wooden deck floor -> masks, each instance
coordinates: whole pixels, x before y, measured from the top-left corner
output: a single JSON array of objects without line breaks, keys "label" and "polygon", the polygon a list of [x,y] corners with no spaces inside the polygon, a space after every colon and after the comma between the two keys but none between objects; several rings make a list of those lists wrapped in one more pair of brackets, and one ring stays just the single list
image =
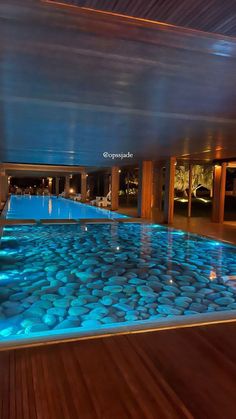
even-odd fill
[{"label": "wooden deck floor", "polygon": [[204,419],[230,419],[236,416],[236,323],[226,324],[120,336],[7,351],[0,353],[0,419],[123,419],[130,418],[139,419],[191,418]]}]

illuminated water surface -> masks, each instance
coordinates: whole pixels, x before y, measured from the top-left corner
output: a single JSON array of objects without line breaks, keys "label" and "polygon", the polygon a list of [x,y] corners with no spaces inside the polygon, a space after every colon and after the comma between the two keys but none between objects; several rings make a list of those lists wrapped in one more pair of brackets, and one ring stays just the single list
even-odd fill
[{"label": "illuminated water surface", "polygon": [[127,218],[126,216],[113,211],[113,212],[102,208],[98,208],[93,206],[84,204],[79,202],[75,202],[71,200],[53,196],[16,196],[12,195],[7,205],[7,209],[6,218],[9,219],[76,219],[80,218],[83,219],[87,218],[89,219],[102,218],[100,219],[109,218]]},{"label": "illuminated water surface", "polygon": [[150,322],[157,322],[206,314],[236,310],[236,247],[157,225],[119,224],[60,225],[10,226],[4,228],[0,251],[0,336],[2,340],[36,337],[74,330],[78,332],[101,330],[105,327],[110,327],[115,331],[118,326],[125,327]]}]

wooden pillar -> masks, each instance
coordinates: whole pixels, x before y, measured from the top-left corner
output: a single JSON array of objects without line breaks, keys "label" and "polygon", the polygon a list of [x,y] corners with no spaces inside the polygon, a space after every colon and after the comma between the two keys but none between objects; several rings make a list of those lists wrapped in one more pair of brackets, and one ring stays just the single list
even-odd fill
[{"label": "wooden pillar", "polygon": [[159,164],[158,164],[154,171],[153,190],[153,207],[161,211],[162,207],[162,200],[163,180],[163,166]]},{"label": "wooden pillar", "polygon": [[0,174],[0,202],[5,202],[7,200],[8,194],[8,176],[4,174]]},{"label": "wooden pillar", "polygon": [[150,219],[152,217],[153,197],[153,187],[154,169],[154,165],[153,161],[144,161],[140,164],[139,173],[139,179],[138,202],[138,213],[139,217],[146,218]]},{"label": "wooden pillar", "polygon": [[69,175],[65,177],[65,188],[64,186],[65,197],[68,197],[69,196],[70,184],[70,177]]},{"label": "wooden pillar", "polygon": [[193,170],[193,165],[191,164],[189,164],[189,180],[188,197],[188,218],[192,217],[191,216],[192,210],[192,186]]},{"label": "wooden pillar", "polygon": [[226,184],[226,171],[227,165],[226,163],[222,163],[222,165],[215,165],[214,167],[213,178],[213,193],[212,214],[212,221],[215,222],[219,223],[223,223],[224,219],[225,194]]},{"label": "wooden pillar", "polygon": [[166,167],[165,180],[165,187],[164,208],[164,222],[168,224],[169,224],[173,223],[174,215],[174,190],[175,172],[176,158],[174,157],[170,157],[166,162],[165,169]]},{"label": "wooden pillar", "polygon": [[55,180],[55,193],[58,197],[59,193],[59,177],[56,177]]},{"label": "wooden pillar", "polygon": [[119,206],[119,167],[115,166],[112,167],[111,176],[111,210],[117,210]]},{"label": "wooden pillar", "polygon": [[81,172],[81,200],[82,202],[86,202],[87,194],[87,175],[84,171],[82,174]]}]

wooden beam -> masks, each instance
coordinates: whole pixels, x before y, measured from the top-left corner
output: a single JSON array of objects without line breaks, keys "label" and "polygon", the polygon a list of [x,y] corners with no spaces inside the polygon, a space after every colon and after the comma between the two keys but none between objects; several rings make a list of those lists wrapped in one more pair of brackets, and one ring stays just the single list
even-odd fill
[{"label": "wooden beam", "polygon": [[174,215],[174,187],[175,173],[176,157],[170,157],[166,162],[165,184],[165,188],[164,207],[164,222],[168,224],[169,224],[173,223]]},{"label": "wooden beam", "polygon": [[[84,171],[84,167],[80,166],[67,166],[55,165],[33,164],[29,164],[7,163],[2,163],[1,166],[1,170],[5,170],[6,173],[10,175],[11,175],[13,171],[14,173],[19,171],[19,173],[22,172],[38,172],[40,175],[40,172],[47,173],[52,175],[54,173],[68,174],[75,173],[80,173]],[[27,174],[30,176],[30,173]]]},{"label": "wooden beam", "polygon": [[119,206],[119,167],[115,166],[113,166],[111,172],[111,210],[117,210]]},{"label": "wooden beam", "polygon": [[224,219],[225,194],[226,182],[226,175],[227,163],[222,163],[222,165],[215,165],[214,167],[213,180],[213,193],[212,214],[212,221],[218,223],[223,223]]},{"label": "wooden beam", "polygon": [[191,216],[192,210],[192,186],[193,170],[193,165],[191,164],[189,164],[189,182],[188,199],[188,218],[192,217]]},{"label": "wooden beam", "polygon": [[81,174],[81,200],[82,202],[86,202],[87,194],[87,175],[85,172]]},{"label": "wooden beam", "polygon": [[153,197],[153,189],[154,169],[154,165],[153,161],[143,161],[140,166],[139,171],[139,184],[138,207],[138,215],[142,218],[146,218],[150,219],[152,217]]}]

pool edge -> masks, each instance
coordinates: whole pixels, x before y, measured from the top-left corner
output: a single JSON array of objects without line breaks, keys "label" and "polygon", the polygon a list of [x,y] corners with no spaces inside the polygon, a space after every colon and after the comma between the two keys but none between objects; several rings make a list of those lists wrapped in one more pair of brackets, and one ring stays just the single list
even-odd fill
[{"label": "pool edge", "polygon": [[226,311],[215,313],[207,313],[196,315],[192,315],[187,319],[188,316],[176,316],[176,318],[171,320],[164,319],[163,321],[144,321],[141,323],[136,324],[134,323],[128,326],[123,325],[114,329],[114,327],[106,327],[98,329],[93,329],[79,333],[74,328],[72,332],[66,331],[61,332],[59,331],[50,336],[47,334],[40,339],[36,336],[20,339],[17,336],[17,343],[13,342],[9,344],[9,341],[3,342],[5,341],[0,342],[0,352],[10,350],[20,349],[41,346],[86,340],[105,338],[109,337],[142,333],[161,332],[161,331],[193,327],[208,326],[216,324],[232,323],[236,322],[236,310],[231,310],[227,312]]}]

